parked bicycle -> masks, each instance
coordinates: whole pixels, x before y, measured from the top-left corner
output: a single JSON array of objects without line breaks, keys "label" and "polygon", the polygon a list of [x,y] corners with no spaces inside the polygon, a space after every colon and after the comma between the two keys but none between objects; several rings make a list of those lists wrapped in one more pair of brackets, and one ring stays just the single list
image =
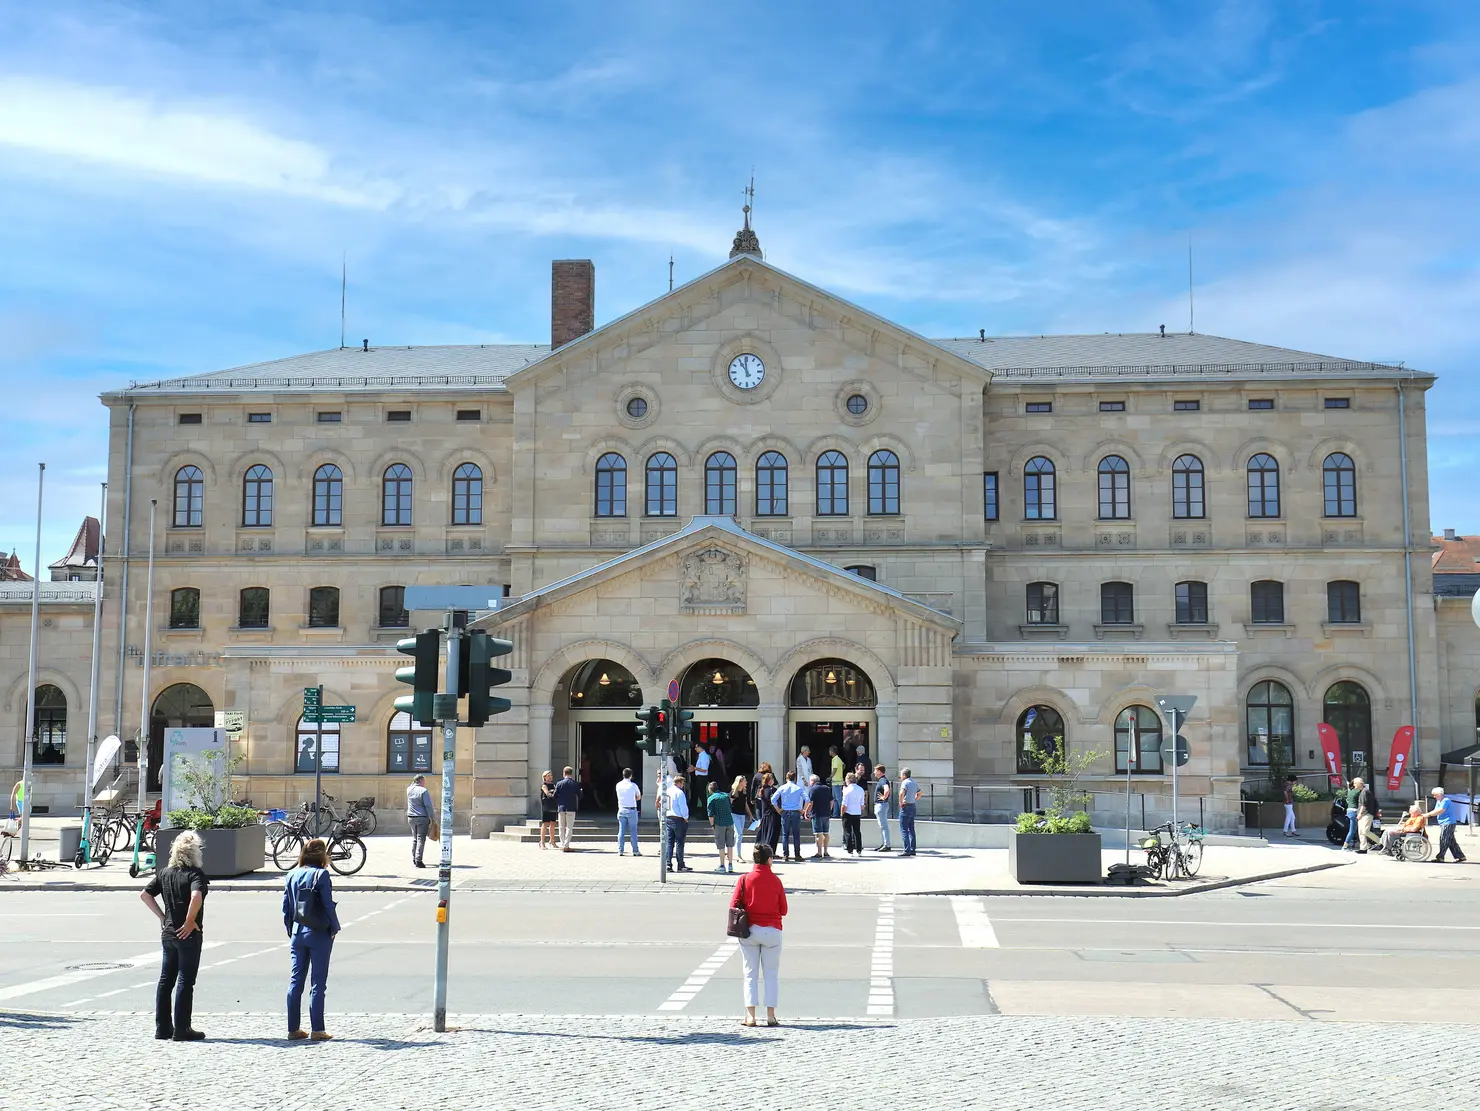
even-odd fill
[{"label": "parked bicycle", "polygon": [[1185,822],[1174,824],[1170,821],[1154,828],[1139,844],[1148,855],[1147,866],[1153,875],[1160,875],[1168,881],[1181,877],[1193,878],[1201,867],[1206,830]]},{"label": "parked bicycle", "polygon": [[[356,818],[347,818],[334,824],[327,841],[329,867],[341,875],[353,875],[365,865],[367,850],[360,836],[364,829]],[[286,822],[287,830],[271,843],[271,854],[275,865],[282,871],[287,871],[296,865],[302,849],[309,841],[321,836],[311,830],[309,821]]]}]

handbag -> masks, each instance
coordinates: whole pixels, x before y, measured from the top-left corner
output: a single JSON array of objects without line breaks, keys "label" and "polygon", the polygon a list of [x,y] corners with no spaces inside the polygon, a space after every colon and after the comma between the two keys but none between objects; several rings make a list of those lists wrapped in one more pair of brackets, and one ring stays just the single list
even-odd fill
[{"label": "handbag", "polygon": [[323,919],[316,911],[319,900],[316,887],[310,889],[306,896],[301,896],[295,900],[293,919],[294,923],[309,929],[326,932],[331,929],[330,923]]},{"label": "handbag", "polygon": [[[748,912],[742,901],[741,905],[733,905],[729,908],[726,935],[735,938],[748,938],[751,932]],[[743,900],[744,884],[744,878],[740,882],[740,896]]]}]

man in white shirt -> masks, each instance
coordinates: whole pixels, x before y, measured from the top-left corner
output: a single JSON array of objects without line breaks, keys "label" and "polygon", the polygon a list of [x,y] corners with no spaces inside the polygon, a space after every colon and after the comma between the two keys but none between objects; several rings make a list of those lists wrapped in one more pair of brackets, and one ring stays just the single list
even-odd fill
[{"label": "man in white shirt", "polygon": [[[665,849],[669,870],[694,871],[684,864],[684,851],[690,811],[686,791],[686,776],[680,775],[674,777],[672,785],[667,789],[669,813],[666,820],[668,843]],[[674,868],[675,852],[677,864]]]},{"label": "man in white shirt", "polygon": [[803,744],[796,761],[797,783],[802,786],[810,784],[813,773],[813,766],[810,754],[810,747]]},{"label": "man in white shirt", "polygon": [[858,785],[855,773],[848,773],[845,778],[842,803],[845,853],[854,853],[861,856],[862,851],[861,818],[866,799],[866,794],[862,786]]},{"label": "man in white shirt", "polygon": [[633,771],[629,768],[623,768],[622,779],[617,785],[615,790],[618,807],[619,833],[619,856],[625,855],[626,842],[630,840],[633,856],[641,856],[637,841],[638,805],[642,798],[639,786],[633,779]]}]

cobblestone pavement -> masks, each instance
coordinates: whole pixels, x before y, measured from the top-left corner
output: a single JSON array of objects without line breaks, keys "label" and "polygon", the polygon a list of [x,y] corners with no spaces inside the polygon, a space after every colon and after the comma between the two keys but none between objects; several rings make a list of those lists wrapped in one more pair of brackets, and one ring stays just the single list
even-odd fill
[{"label": "cobblestone pavement", "polygon": [[1480,1062],[1473,1054],[1438,1057],[1419,1037],[1447,1046],[1473,1044],[1480,1026],[1450,1026],[1405,1034],[1400,1052],[1375,1024],[1292,1024],[1233,1020],[1143,1020],[990,1016],[914,1021],[831,1020],[743,1031],[733,1019],[454,1015],[455,1033],[433,1034],[419,1015],[334,1016],[332,1043],[285,1042],[279,1015],[199,1015],[210,1040],[196,1044],[155,1043],[148,1014],[0,1014],[7,1073],[0,1105],[30,1111],[197,1111],[202,1108],[326,1111],[409,1111],[511,1108],[664,1111],[691,1105],[745,1111],[761,1108],[991,1108],[995,1111],[1185,1109],[1189,1111],[1368,1111],[1379,1103],[1475,1111]]}]

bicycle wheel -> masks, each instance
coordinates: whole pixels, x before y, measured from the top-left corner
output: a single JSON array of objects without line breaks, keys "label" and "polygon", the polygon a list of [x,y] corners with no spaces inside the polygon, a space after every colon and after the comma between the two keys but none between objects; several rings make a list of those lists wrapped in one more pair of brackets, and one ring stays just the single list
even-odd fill
[{"label": "bicycle wheel", "polygon": [[8,835],[0,837],[0,859],[9,862],[12,858],[16,837]]},{"label": "bicycle wheel", "polygon": [[1178,878],[1181,865],[1181,855],[1180,848],[1175,845],[1169,845],[1164,858],[1163,878],[1169,882]]},{"label": "bicycle wheel", "polygon": [[328,807],[325,807],[308,815],[306,823],[307,828],[312,837],[326,838],[332,832],[336,819]]},{"label": "bicycle wheel", "polygon": [[359,832],[364,835],[371,835],[375,833],[377,826],[376,812],[372,809],[361,808],[355,810],[350,813],[349,817],[359,823],[360,828]]},{"label": "bicycle wheel", "polygon": [[1197,874],[1202,861],[1203,849],[1203,842],[1194,840],[1188,843],[1183,854],[1183,863],[1188,876],[1193,878]]},{"label": "bicycle wheel", "polygon": [[329,864],[340,875],[353,875],[363,867],[367,856],[365,845],[359,838],[352,835],[334,840],[329,846]]},{"label": "bicycle wheel", "polygon": [[286,871],[296,866],[304,841],[301,835],[295,832],[290,832],[281,836],[271,844],[271,853],[274,864],[282,871]]},{"label": "bicycle wheel", "polygon": [[113,851],[121,851],[131,846],[133,835],[132,821],[119,815],[108,823],[106,840]]},{"label": "bicycle wheel", "polygon": [[100,866],[105,865],[108,861],[112,854],[112,850],[109,845],[100,841],[91,846],[91,857],[92,861]]}]

